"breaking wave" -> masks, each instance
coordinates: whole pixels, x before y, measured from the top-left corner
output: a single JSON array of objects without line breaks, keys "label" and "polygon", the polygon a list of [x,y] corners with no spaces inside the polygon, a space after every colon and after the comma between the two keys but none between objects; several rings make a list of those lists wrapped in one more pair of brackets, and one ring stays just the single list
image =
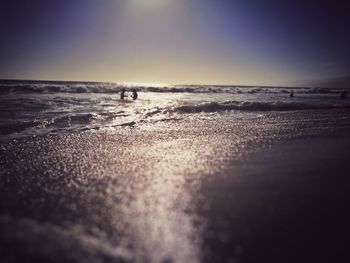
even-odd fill
[{"label": "breaking wave", "polygon": [[242,86],[226,86],[204,85],[179,85],[156,87],[152,86],[124,85],[109,83],[62,82],[48,82],[50,83],[34,82],[26,83],[16,82],[14,83],[10,82],[0,83],[0,94],[27,93],[43,93],[41,94],[50,93],[101,93],[112,94],[119,93],[124,87],[126,90],[135,88],[140,91],[146,92],[171,93],[216,93],[239,94],[287,94],[294,90],[295,93],[306,94],[332,94],[341,92],[341,89],[327,88],[310,88],[276,87]]}]

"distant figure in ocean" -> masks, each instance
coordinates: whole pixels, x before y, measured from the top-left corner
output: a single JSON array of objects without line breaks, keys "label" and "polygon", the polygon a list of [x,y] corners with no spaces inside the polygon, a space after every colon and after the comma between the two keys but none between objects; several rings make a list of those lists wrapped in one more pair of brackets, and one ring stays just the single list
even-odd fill
[{"label": "distant figure in ocean", "polygon": [[138,94],[136,90],[137,89],[133,89],[133,93],[132,96],[133,100],[136,100],[138,98]]},{"label": "distant figure in ocean", "polygon": [[295,92],[291,91],[289,97],[292,97],[290,98],[294,97],[294,93]]},{"label": "distant figure in ocean", "polygon": [[120,99],[123,100],[124,100],[126,90],[123,88],[120,95]]},{"label": "distant figure in ocean", "polygon": [[340,95],[341,100],[342,99],[346,99],[348,96],[348,92],[345,90],[343,90]]}]

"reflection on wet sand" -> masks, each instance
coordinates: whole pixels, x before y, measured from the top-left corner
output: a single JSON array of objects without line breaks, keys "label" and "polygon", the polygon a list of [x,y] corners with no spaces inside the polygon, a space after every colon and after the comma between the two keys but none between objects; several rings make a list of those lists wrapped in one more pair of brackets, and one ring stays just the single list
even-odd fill
[{"label": "reflection on wet sand", "polygon": [[165,142],[156,142],[150,147],[144,148],[140,150],[141,154],[145,159],[150,160],[148,170],[145,171],[144,175],[147,180],[144,188],[140,190],[135,200],[126,209],[125,213],[129,215],[132,227],[132,238],[138,247],[137,261],[141,262],[145,259],[149,259],[152,262],[200,262],[201,232],[199,225],[204,221],[191,211],[195,210],[195,203],[191,200],[198,187],[198,182],[189,185],[186,179],[186,175],[195,173],[197,159],[196,148],[187,140],[176,140]]}]

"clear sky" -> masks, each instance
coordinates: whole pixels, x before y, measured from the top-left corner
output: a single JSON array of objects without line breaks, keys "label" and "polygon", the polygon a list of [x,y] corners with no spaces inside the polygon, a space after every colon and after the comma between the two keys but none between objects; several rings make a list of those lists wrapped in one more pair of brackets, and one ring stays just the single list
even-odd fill
[{"label": "clear sky", "polygon": [[6,0],[2,0],[0,11],[0,78],[16,79],[70,80],[103,81],[125,83],[211,84],[286,85],[304,84],[308,81],[317,81],[341,77],[350,75],[350,4],[337,1],[296,1],[203,0]]}]

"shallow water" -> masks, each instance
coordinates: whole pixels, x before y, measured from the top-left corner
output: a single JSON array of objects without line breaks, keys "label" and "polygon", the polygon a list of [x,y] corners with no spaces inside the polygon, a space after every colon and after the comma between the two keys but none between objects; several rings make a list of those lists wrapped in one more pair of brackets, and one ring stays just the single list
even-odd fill
[{"label": "shallow water", "polygon": [[[98,83],[73,83],[11,82],[0,84],[0,136],[1,140],[51,133],[62,133],[82,130],[119,128],[121,126],[132,126],[163,121],[188,119],[219,114],[226,112],[248,112],[253,113],[271,111],[282,111],[314,109],[350,108],[349,100],[339,100],[339,91],[334,89],[296,88],[240,87],[195,86],[163,87],[156,88],[148,87],[136,87],[139,91],[139,99],[134,101],[129,97],[122,101],[118,93],[122,87],[117,85]],[[294,99],[289,97],[291,90],[295,95]],[[133,87],[128,87],[129,91]]]}]

